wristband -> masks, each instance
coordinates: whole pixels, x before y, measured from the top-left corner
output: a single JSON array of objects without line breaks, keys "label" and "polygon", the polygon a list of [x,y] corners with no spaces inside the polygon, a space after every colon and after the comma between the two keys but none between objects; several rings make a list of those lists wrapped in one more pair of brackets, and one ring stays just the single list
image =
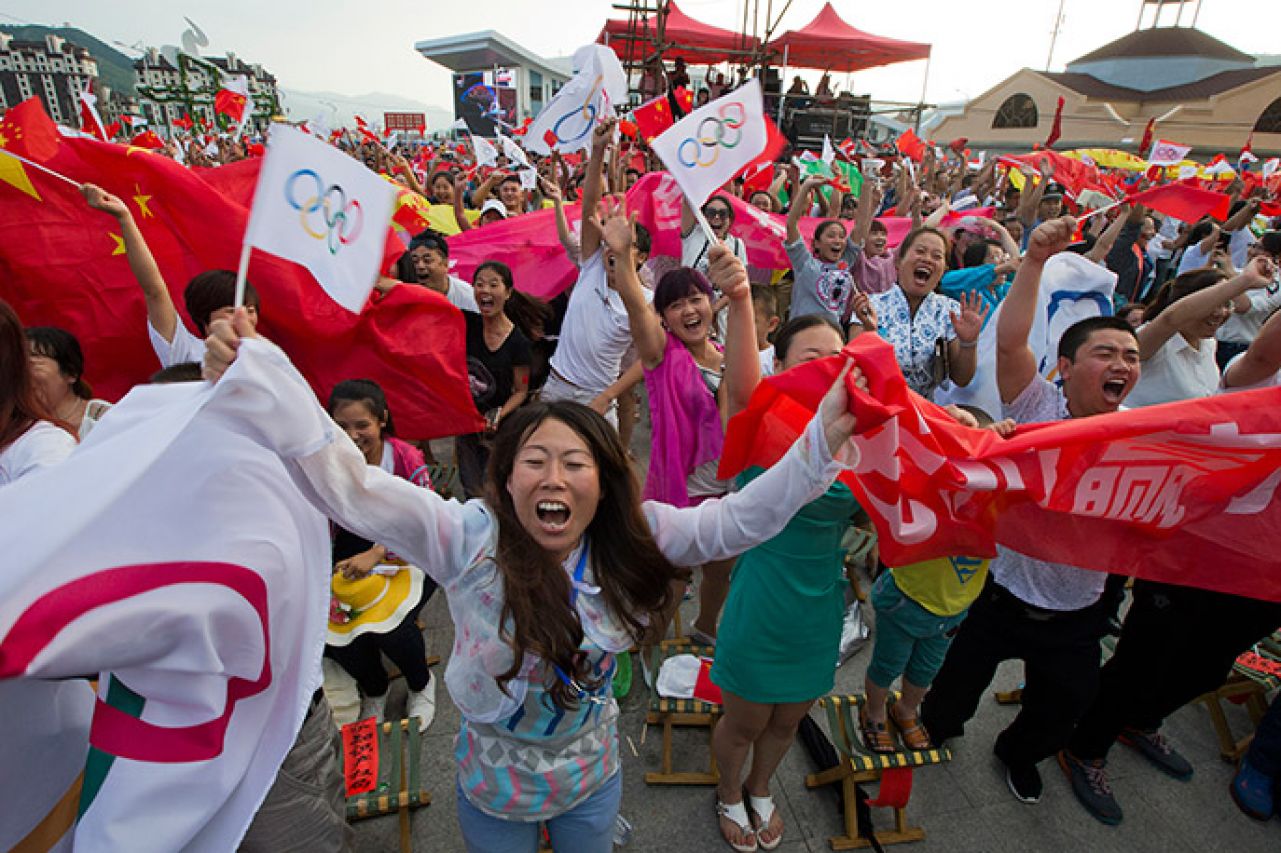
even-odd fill
[{"label": "wristband", "polygon": [[958,338],[958,343],[960,348],[965,349],[975,349],[978,345],[978,341],[969,342],[963,341]]}]

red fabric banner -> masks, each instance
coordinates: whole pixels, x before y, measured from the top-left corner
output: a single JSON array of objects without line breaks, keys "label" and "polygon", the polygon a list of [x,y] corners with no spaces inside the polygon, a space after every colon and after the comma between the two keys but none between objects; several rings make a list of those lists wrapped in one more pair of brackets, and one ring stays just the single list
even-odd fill
[{"label": "red fabric banner", "polygon": [[1185,222],[1195,222],[1207,214],[1221,221],[1228,219],[1231,201],[1227,194],[1199,188],[1181,183],[1175,183],[1158,186],[1130,196],[1129,201],[1136,204],[1141,204]]},{"label": "red fabric banner", "polygon": [[[402,438],[431,438],[476,431],[483,424],[471,400],[465,364],[465,328],[460,312],[439,295],[424,288],[399,287],[355,316],[332,301],[302,267],[255,251],[248,275],[263,300],[259,330],[286,350],[323,400],[338,381],[363,376],[383,385]],[[0,185],[0,218],[7,224],[6,239],[0,243],[0,296],[11,303],[26,325],[58,325],[77,335],[86,353],[86,377],[99,396],[114,400],[160,368],[149,344],[143,295],[129,268],[117,223],[111,217],[88,208],[75,188],[27,170],[39,193],[39,199]],[[149,244],[180,313],[185,316],[183,290],[194,274],[211,269],[235,269],[248,216],[248,196],[237,199],[216,189],[215,184],[253,186],[247,177],[259,162],[196,172],[153,152],[82,138],[65,138],[49,166],[75,179],[96,182],[125,201]]]},{"label": "red fabric banner", "polygon": [[[1241,392],[1061,422],[1023,426],[1007,441],[990,431],[962,428],[937,406],[907,390],[890,345],[875,336],[860,336],[842,352],[857,363],[867,380],[868,393],[848,383],[862,457],[855,471],[843,476],[876,525],[882,557],[888,565],[904,565],[939,556],[993,556],[997,543],[1038,559],[1281,602],[1275,533],[1281,523],[1281,435],[1274,415],[1281,402],[1281,388]],[[748,408],[730,421],[719,476],[731,476],[749,465],[772,465],[800,433],[841,368],[841,355],[807,364],[761,382]]]},{"label": "red fabric banner", "polygon": [[60,136],[56,126],[46,113],[39,98],[33,96],[9,108],[0,120],[0,147],[20,156],[43,163],[58,152]]},{"label": "red fabric banner", "polygon": [[341,726],[345,796],[349,797],[373,791],[377,787],[379,768],[379,748],[378,733],[379,725],[373,717]]}]

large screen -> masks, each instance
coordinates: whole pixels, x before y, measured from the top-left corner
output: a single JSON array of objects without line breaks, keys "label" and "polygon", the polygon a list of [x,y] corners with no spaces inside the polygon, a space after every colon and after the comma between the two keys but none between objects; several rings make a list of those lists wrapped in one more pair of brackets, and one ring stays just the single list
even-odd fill
[{"label": "large screen", "polygon": [[517,94],[515,87],[515,69],[498,68],[493,70],[479,72],[457,73],[453,75],[455,118],[463,120],[472,134],[485,137],[494,137],[499,129],[510,130],[516,122]]}]

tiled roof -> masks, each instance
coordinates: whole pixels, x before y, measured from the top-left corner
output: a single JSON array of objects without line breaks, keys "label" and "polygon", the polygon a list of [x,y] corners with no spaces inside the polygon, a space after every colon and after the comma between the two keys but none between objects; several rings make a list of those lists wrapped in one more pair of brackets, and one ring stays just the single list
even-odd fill
[{"label": "tiled roof", "polygon": [[1189,27],[1159,27],[1135,31],[1069,63],[1069,67],[1075,64],[1105,59],[1119,59],[1135,57],[1173,56],[1197,56],[1253,63],[1254,58],[1197,29]]},{"label": "tiled roof", "polygon": [[1223,71],[1201,80],[1156,90],[1148,91],[1113,85],[1086,74],[1070,72],[1039,72],[1049,79],[1085,96],[1110,100],[1132,102],[1167,102],[1205,99],[1269,76],[1276,75],[1281,83],[1281,67],[1274,66]]}]

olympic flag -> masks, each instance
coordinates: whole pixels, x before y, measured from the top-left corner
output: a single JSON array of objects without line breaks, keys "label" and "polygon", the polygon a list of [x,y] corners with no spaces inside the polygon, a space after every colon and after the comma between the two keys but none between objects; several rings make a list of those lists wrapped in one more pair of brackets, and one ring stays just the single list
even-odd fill
[{"label": "olympic flag", "polygon": [[651,148],[661,159],[680,187],[691,209],[698,210],[711,195],[765,150],[768,134],[759,82],[755,78],[738,89],[692,112],[652,141]]},{"label": "olympic flag", "polygon": [[627,91],[626,76],[616,54],[610,49],[600,45],[589,45],[578,50],[574,55],[575,75],[552,99],[531,124],[525,134],[525,145],[528,150],[541,155],[550,155],[553,150],[571,154],[590,146],[592,131],[601,120],[614,114],[612,105],[624,101]]},{"label": "olympic flag", "polygon": [[272,125],[267,154],[261,168],[244,243],[306,267],[332,299],[352,313],[360,313],[372,289],[379,270],[396,201],[396,186],[372,173],[358,161],[302,131],[283,124]]}]

